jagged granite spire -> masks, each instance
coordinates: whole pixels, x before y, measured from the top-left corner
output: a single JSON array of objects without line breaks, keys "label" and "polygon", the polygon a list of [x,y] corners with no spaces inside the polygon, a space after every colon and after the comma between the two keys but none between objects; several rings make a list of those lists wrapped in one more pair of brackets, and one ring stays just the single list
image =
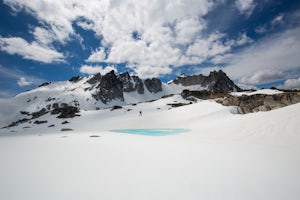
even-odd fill
[{"label": "jagged granite spire", "polygon": [[209,76],[205,76],[201,74],[200,75],[186,76],[181,76],[177,78],[172,82],[176,84],[182,84],[180,85],[187,86],[200,85],[210,91],[217,92],[224,92],[237,91],[241,91],[243,90],[236,85],[235,85],[233,81],[221,70],[217,71],[210,72]]}]

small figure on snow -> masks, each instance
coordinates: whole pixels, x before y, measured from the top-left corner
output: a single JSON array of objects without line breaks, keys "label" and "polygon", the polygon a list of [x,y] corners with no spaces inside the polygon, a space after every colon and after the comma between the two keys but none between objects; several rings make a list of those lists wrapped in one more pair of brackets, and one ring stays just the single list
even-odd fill
[{"label": "small figure on snow", "polygon": [[139,116],[142,116],[142,111],[139,111]]}]

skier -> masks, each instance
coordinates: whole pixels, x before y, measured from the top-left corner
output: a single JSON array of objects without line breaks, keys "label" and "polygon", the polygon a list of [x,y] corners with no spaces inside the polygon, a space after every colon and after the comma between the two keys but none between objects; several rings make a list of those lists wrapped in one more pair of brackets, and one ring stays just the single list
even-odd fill
[{"label": "skier", "polygon": [[139,116],[142,116],[142,111],[139,111]]}]

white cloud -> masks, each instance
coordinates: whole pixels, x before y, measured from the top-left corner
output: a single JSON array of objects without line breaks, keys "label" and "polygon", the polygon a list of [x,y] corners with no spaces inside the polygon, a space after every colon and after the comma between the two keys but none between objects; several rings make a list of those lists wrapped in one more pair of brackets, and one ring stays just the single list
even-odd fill
[{"label": "white cloud", "polygon": [[34,83],[28,80],[24,77],[20,77],[18,81],[17,82],[18,85],[22,87],[24,86],[28,86],[33,84]]},{"label": "white cloud", "polygon": [[242,33],[244,34],[241,34],[239,38],[235,41],[235,45],[238,46],[240,46],[254,42],[253,41],[253,39],[252,39],[245,34],[247,33]]},{"label": "white cloud", "polygon": [[[115,0],[111,1],[97,0],[89,0],[85,1],[75,0],[70,1],[64,0],[59,1],[47,0],[4,0],[4,2],[12,7],[17,11],[21,9],[25,10],[39,20],[42,27],[35,27],[32,33],[36,41],[29,43],[17,37],[18,42],[29,48],[35,48],[35,54],[28,50],[17,49],[12,43],[3,40],[9,38],[1,38],[1,49],[11,54],[18,54],[27,59],[37,60],[48,63],[55,61],[61,62],[65,57],[50,46],[54,40],[64,44],[77,34],[73,26],[74,23],[86,30],[92,30],[101,40],[101,44],[87,57],[86,62],[90,63],[103,62],[108,64],[128,63],[127,67],[131,69],[141,77],[161,76],[172,72],[172,68],[187,65],[201,64],[210,61],[214,64],[226,64],[225,70],[234,78],[240,80],[244,77],[244,82],[261,83],[264,79],[270,81],[276,77],[270,75],[270,71],[282,72],[284,77],[287,70],[292,70],[299,66],[299,44],[298,29],[292,30],[254,42],[246,33],[242,33],[236,40],[228,40],[226,35],[219,33],[207,33],[207,22],[204,17],[214,6],[215,2],[226,2],[207,0],[189,0],[181,1],[161,0],[157,1],[149,0],[138,1],[134,0]],[[241,14],[250,16],[256,7],[255,0],[235,0],[234,5]],[[245,48],[240,52],[236,53],[232,52],[234,47],[242,46],[252,43],[251,47]],[[94,73],[92,66],[86,65],[82,67],[83,73]],[[273,23],[278,23],[283,20],[283,16],[279,14]],[[257,27],[256,33],[261,33],[265,32],[266,27]],[[139,39],[133,38],[133,33],[138,33]],[[102,70],[101,66],[95,66],[97,71]],[[43,53],[36,54],[43,51],[49,53]]]},{"label": "white cloud", "polygon": [[245,77],[242,77],[239,81],[240,83],[245,84],[261,84],[266,83],[273,82],[277,80],[280,80],[284,78],[284,74],[280,71],[268,70],[260,70],[262,71],[257,71],[250,75]]},{"label": "white cloud", "polygon": [[46,46],[52,43],[55,39],[55,35],[50,31],[44,28],[36,27],[32,33],[33,34],[35,39],[38,43],[42,45],[46,45]]},{"label": "white cloud", "polygon": [[86,61],[89,62],[103,62],[105,60],[106,56],[106,54],[104,48],[101,48],[97,49],[98,50],[92,52],[92,53],[88,58]]},{"label": "white cloud", "polygon": [[283,85],[279,86],[279,88],[288,89],[300,89],[300,77],[297,79],[289,79],[285,81]]},{"label": "white cloud", "polygon": [[79,10],[76,5],[76,1],[63,1],[41,0],[29,0],[31,1],[23,0],[4,0],[4,2],[11,7],[17,12],[23,9],[29,13],[35,16],[40,21],[45,23],[49,26],[49,30],[55,35],[55,39],[60,42],[64,43],[65,40],[68,40],[69,36],[73,34],[74,30],[72,26],[72,20],[76,19],[79,14]]},{"label": "white cloud", "polygon": [[0,50],[12,55],[15,54],[22,56],[25,59],[39,61],[45,63],[60,62],[64,62],[64,55],[61,53],[47,47],[42,46],[36,42],[29,43],[23,39],[18,37],[14,37],[6,38],[0,37]]},{"label": "white cloud", "polygon": [[[276,34],[264,37],[264,38],[254,43],[250,46],[245,48],[241,51],[231,54],[229,58],[220,58],[217,63],[223,65],[222,69],[233,79],[239,81],[240,83],[253,84],[258,84],[269,83],[274,81],[287,79],[291,73],[297,75],[300,65],[300,58],[299,54],[300,50],[300,28],[295,28]],[[200,72],[206,72],[217,67],[200,68]]]},{"label": "white cloud", "polygon": [[[70,40],[70,37],[76,35],[73,25],[74,23],[86,30],[91,30],[102,39],[100,46],[85,60],[89,62],[128,63],[129,67],[134,66],[133,70],[143,74],[138,74],[143,76],[145,66],[152,67],[159,71],[152,74],[161,74],[161,72],[170,72],[170,66],[179,66],[187,64],[193,64],[201,62],[206,58],[214,56],[214,53],[219,54],[227,49],[221,41],[211,41],[213,44],[205,44],[210,47],[209,52],[202,51],[205,55],[192,56],[186,55],[189,48],[200,52],[204,47],[199,47],[194,41],[207,41],[210,37],[201,33],[206,27],[206,22],[203,18],[213,7],[214,2],[210,0],[192,0],[178,1],[162,0],[158,1],[146,0],[142,1],[132,0],[116,0],[112,1],[92,0],[84,1],[76,0],[70,1],[34,0],[30,1],[24,0],[5,0],[3,1],[17,11],[24,10],[36,17],[44,27],[36,27],[33,32],[36,42],[44,46],[51,47],[52,41],[57,41],[64,44]],[[131,36],[135,31],[140,37],[137,41]]]},{"label": "white cloud", "polygon": [[89,74],[91,74],[89,75],[98,73],[105,74],[113,70],[116,72],[117,72],[117,68],[113,66],[107,66],[105,67],[97,65],[93,66],[87,65],[83,65],[82,67],[81,65],[80,72],[82,73]]},{"label": "white cloud", "polygon": [[262,34],[267,32],[267,28],[266,25],[262,25],[264,26],[260,26],[256,27],[254,31],[259,34]]},{"label": "white cloud", "polygon": [[157,77],[155,78],[162,76],[160,75],[168,74],[172,72],[172,69],[170,67],[166,66],[167,67],[163,67],[147,66],[133,65],[129,67],[132,68],[135,73],[139,75],[139,77],[143,79]]},{"label": "white cloud", "polygon": [[249,16],[251,15],[253,11],[256,6],[256,3],[255,5],[254,0],[236,0],[235,3],[235,5],[240,12],[241,13],[246,15]]},{"label": "white cloud", "polygon": [[284,22],[283,19],[284,16],[283,15],[279,15],[277,16],[272,20],[271,25],[274,26],[278,24],[282,24]]}]

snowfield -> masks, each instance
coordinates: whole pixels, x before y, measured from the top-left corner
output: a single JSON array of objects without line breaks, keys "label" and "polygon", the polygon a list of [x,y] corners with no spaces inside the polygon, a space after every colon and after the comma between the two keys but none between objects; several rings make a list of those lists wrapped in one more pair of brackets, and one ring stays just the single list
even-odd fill
[{"label": "snowfield", "polygon": [[[243,115],[237,115],[235,107],[225,107],[213,101],[199,101],[193,104],[171,109],[171,103],[190,103],[177,95],[155,101],[124,106],[120,109],[114,110],[106,109],[94,111],[80,111],[81,117],[66,120],[71,123],[61,125],[62,119],[58,119],[51,115],[44,115],[39,120],[47,119],[49,123],[37,125],[27,123],[8,129],[0,129],[0,199],[7,200],[62,200],[66,199],[79,200],[83,199],[96,200],[122,199],[177,200],[187,199],[191,200],[206,199],[250,200],[283,199],[296,200],[300,199],[300,103],[283,108],[267,112],[261,112]],[[145,136],[111,132],[112,129],[125,129],[128,128],[183,128],[192,130],[185,133],[166,136]],[[60,132],[61,128],[70,128],[74,131]],[[143,111],[143,117],[138,116],[139,111]],[[49,124],[55,124],[55,127],[48,128]],[[1,100],[2,111],[5,110]]]}]

